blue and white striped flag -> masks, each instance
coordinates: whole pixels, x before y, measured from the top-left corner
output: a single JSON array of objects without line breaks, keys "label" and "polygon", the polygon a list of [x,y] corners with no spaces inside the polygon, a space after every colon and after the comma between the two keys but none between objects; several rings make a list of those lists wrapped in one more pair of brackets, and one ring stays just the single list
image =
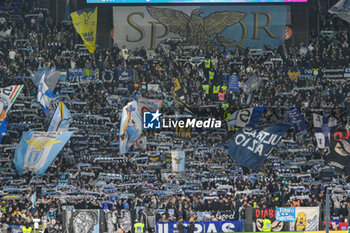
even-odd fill
[{"label": "blue and white striped flag", "polygon": [[314,113],[313,116],[314,129],[318,147],[320,148],[324,148],[329,147],[330,143],[330,132],[334,130],[336,130],[335,129],[337,125],[337,119],[336,119],[332,117],[325,117]]},{"label": "blue and white striped flag", "polygon": [[61,150],[68,141],[74,132],[73,131],[61,132],[40,132],[30,131],[28,132],[24,132],[21,140],[15,152],[14,164],[19,174],[22,175],[22,174],[30,171],[38,175],[43,175],[47,169],[51,164]]},{"label": "blue and white striped flag", "polygon": [[69,127],[70,124],[72,120],[72,116],[70,112],[63,102],[60,102],[52,118],[51,122],[49,126],[48,132],[61,131],[68,131]]},{"label": "blue and white striped flag", "polygon": [[42,78],[39,83],[39,88],[37,97],[37,101],[41,106],[45,113],[46,114],[48,115],[50,113],[50,109],[49,109],[51,101],[55,96],[52,91],[48,88],[45,82],[45,77],[43,74]]}]

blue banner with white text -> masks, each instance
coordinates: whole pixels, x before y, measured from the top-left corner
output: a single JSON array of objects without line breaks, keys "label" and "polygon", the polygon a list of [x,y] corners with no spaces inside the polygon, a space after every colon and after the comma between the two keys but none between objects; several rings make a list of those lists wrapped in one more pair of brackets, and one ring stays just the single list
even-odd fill
[{"label": "blue banner with white text", "polygon": [[229,153],[239,165],[250,168],[254,170],[258,170],[264,162],[267,157],[282,138],[287,132],[291,125],[290,123],[281,122],[276,124],[268,125],[256,126],[254,125],[240,129],[236,134],[234,139],[230,141],[229,146]]},{"label": "blue banner with white text", "polygon": [[[200,222],[196,222],[195,225],[195,232],[211,233],[224,232],[242,232],[243,230],[243,222],[241,221],[212,221],[214,222],[206,221],[202,221]],[[164,223],[159,222],[157,223],[156,224],[156,232],[159,233],[171,233],[179,231],[177,229],[176,222],[172,222]],[[185,227],[189,225],[189,223],[187,222],[182,222]]]},{"label": "blue banner with white text", "polygon": [[239,92],[239,86],[238,77],[236,76],[229,76],[228,88],[228,92]]}]

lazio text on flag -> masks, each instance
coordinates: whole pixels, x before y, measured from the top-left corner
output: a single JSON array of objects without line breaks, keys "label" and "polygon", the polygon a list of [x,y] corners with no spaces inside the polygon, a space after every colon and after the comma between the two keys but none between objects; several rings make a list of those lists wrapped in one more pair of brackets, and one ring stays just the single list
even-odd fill
[{"label": "lazio text on flag", "polygon": [[30,131],[23,133],[22,138],[15,152],[14,164],[17,170],[20,175],[30,171],[38,175],[43,175],[47,169],[70,138],[74,131],[60,132],[40,132]]},{"label": "lazio text on flag", "polygon": [[318,147],[321,148],[325,148],[329,146],[330,142],[330,132],[336,129],[337,121],[335,118],[331,117],[330,118],[319,115],[314,113],[313,116],[314,129]]},{"label": "lazio text on flag", "polygon": [[97,20],[97,7],[95,8],[79,10],[75,12],[71,13],[71,16],[73,24],[77,32],[81,37],[83,40],[86,47],[89,51],[90,53],[94,53],[94,52],[96,48],[95,41],[96,43]]},{"label": "lazio text on flag", "polygon": [[236,134],[235,139],[231,140],[229,144],[229,153],[239,165],[250,168],[254,170],[258,170],[272,150],[278,143],[287,132],[291,125],[291,124],[282,122],[271,125],[267,125],[246,127],[239,130]]},{"label": "lazio text on flag", "polygon": [[288,120],[292,123],[296,130],[305,130],[306,128],[306,126],[303,117],[297,108],[294,107],[286,111],[288,118]]},{"label": "lazio text on flag", "polygon": [[72,118],[71,114],[68,109],[64,104],[63,102],[60,102],[53,116],[49,127],[48,132],[57,131],[67,131],[72,120]]},{"label": "lazio text on flag", "polygon": [[256,124],[259,120],[261,116],[265,109],[265,106],[261,106],[259,107],[255,107],[251,108],[243,109],[236,111],[231,115],[229,116],[228,121],[228,127],[236,126],[240,127],[244,127],[249,124]]},{"label": "lazio text on flag", "polygon": [[23,87],[23,85],[13,85],[4,88],[0,88],[0,114],[4,109],[6,112],[7,113],[15,101]]},{"label": "lazio text on flag", "polygon": [[51,100],[55,97],[53,93],[47,86],[44,80],[44,75],[41,80],[40,80],[38,93],[37,96],[37,101],[40,105],[44,111],[47,116],[50,112],[49,108],[50,106]]},{"label": "lazio text on flag", "polygon": [[136,142],[137,138],[141,135],[142,129],[142,119],[140,114],[137,109],[138,109],[138,106],[136,101],[132,101],[127,104],[123,109],[121,118],[120,131],[120,139],[119,148],[120,154],[122,154],[127,153],[131,146],[132,145]]}]

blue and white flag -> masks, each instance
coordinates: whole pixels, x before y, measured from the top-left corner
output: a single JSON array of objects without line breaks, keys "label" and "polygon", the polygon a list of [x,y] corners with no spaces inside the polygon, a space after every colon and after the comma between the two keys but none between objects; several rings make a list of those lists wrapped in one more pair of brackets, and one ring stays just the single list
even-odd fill
[{"label": "blue and white flag", "polygon": [[50,110],[49,109],[51,101],[55,96],[52,91],[48,88],[44,80],[45,80],[43,75],[41,80],[40,80],[38,93],[37,97],[37,101],[40,105],[44,111],[47,116],[50,112]]},{"label": "blue and white flag", "polygon": [[229,116],[228,121],[228,127],[236,126],[239,127],[244,127],[249,124],[253,125],[257,123],[260,119],[266,107],[264,106],[258,106],[260,107],[255,107],[244,109],[239,110],[234,112],[233,114]]},{"label": "blue and white flag", "polygon": [[239,92],[239,85],[238,76],[229,76],[228,87],[228,92]]},{"label": "blue and white flag", "polygon": [[142,119],[140,114],[138,110],[138,105],[136,101],[135,100],[133,101],[128,103],[123,109],[121,118],[120,131],[120,139],[119,148],[120,154],[122,154],[127,153],[132,145],[136,142],[137,138],[141,135],[142,129]]},{"label": "blue and white flag", "polygon": [[286,111],[287,117],[288,115],[288,120],[292,123],[296,130],[306,130],[306,125],[304,120],[303,117],[299,111],[296,107],[294,107],[289,109]]},{"label": "blue and white flag", "polygon": [[255,183],[258,178],[259,174],[250,174],[248,178],[251,182],[253,185]]},{"label": "blue and white flag", "polygon": [[171,151],[172,159],[172,171],[175,172],[184,172],[185,170],[185,151],[173,150],[175,151]]},{"label": "blue and white flag", "polygon": [[[5,136],[7,133],[7,119],[6,114],[4,109],[3,112],[0,116],[0,142],[1,144],[3,136]],[[3,116],[4,114],[4,119],[1,119],[2,118],[1,116]]]},{"label": "blue and white flag", "polygon": [[330,143],[330,132],[336,129],[337,123],[337,119],[336,119],[332,117],[325,117],[314,113],[313,116],[314,129],[315,135],[317,142],[318,148],[324,148],[329,147]]},{"label": "blue and white flag", "polygon": [[245,82],[244,87],[244,91],[246,94],[250,94],[252,92],[256,89],[260,87],[261,83],[260,78],[255,74],[254,74]]},{"label": "blue and white flag", "polygon": [[51,122],[49,126],[48,132],[61,131],[68,131],[70,123],[71,123],[72,119],[73,119],[71,114],[68,109],[63,102],[60,102],[52,118]]},{"label": "blue and white flag", "polygon": [[47,68],[39,68],[35,74],[33,73],[34,72],[28,69],[29,74],[30,72],[30,77],[34,84],[34,85],[38,87],[41,79],[42,79],[42,78],[44,74],[44,78],[45,77],[49,74],[51,69]]},{"label": "blue and white flag", "polygon": [[58,71],[52,70],[48,68],[39,68],[35,74],[30,70],[28,70],[29,73],[34,85],[39,86],[41,79],[44,78],[44,81],[50,90],[54,90],[59,80],[60,76],[60,72]]},{"label": "blue and white flag", "polygon": [[304,58],[306,57],[308,52],[308,48],[304,47],[301,47],[299,51],[300,56]]},{"label": "blue and white flag", "polygon": [[332,7],[327,11],[332,14],[336,14],[338,17],[347,22],[350,23],[350,0],[340,0]]},{"label": "blue and white flag", "polygon": [[43,175],[47,169],[51,164],[61,150],[68,141],[74,132],[73,131],[61,132],[40,132],[31,131],[23,133],[22,138],[15,152],[14,164],[19,174],[21,175],[27,172],[32,172],[38,175]]},{"label": "blue and white flag", "polygon": [[131,69],[120,69],[122,70],[118,70],[117,75],[118,80],[121,81],[129,81],[133,80],[134,74],[133,70]]},{"label": "blue and white flag", "polygon": [[290,123],[281,122],[272,125],[252,126],[243,128],[238,131],[234,139],[230,141],[229,146],[229,153],[239,165],[250,168],[254,170],[258,170],[264,162],[267,157],[282,138],[287,132],[291,125]]}]

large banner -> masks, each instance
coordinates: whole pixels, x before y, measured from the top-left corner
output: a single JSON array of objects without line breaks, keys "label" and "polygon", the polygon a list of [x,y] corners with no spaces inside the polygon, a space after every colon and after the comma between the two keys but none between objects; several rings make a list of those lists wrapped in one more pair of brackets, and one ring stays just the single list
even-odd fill
[{"label": "large banner", "polygon": [[272,125],[252,126],[243,128],[237,131],[235,138],[229,142],[229,153],[239,165],[250,168],[254,170],[258,170],[273,149],[287,132],[291,125],[292,124],[281,122]]},{"label": "large banner", "polygon": [[269,208],[265,209],[254,209],[253,217],[256,224],[257,231],[262,231],[263,221],[265,219],[270,219],[271,221],[271,230],[274,231],[281,231],[283,227],[284,223],[276,220],[276,212],[275,208]]},{"label": "large banner", "polygon": [[79,209],[76,210],[64,211],[63,222],[64,228],[64,232],[67,233],[100,233],[100,223],[102,219],[100,214],[100,210],[96,209],[83,209],[85,210]]},{"label": "large banner", "polygon": [[326,156],[326,161],[336,169],[337,171],[347,173],[345,174],[350,175],[350,127],[346,128],[348,129],[339,129],[332,132],[331,133],[330,154]]},{"label": "large banner", "polygon": [[154,50],[159,43],[169,38],[181,38],[184,45],[196,45],[202,48],[215,44],[229,48],[239,47],[262,48],[266,45],[274,47],[279,46],[284,40],[287,10],[287,6],[228,6],[189,6],[134,6],[132,7],[126,6],[113,7],[114,34],[114,43],[125,45],[130,49],[140,48],[145,45],[146,49]]},{"label": "large banner", "polygon": [[120,228],[125,232],[132,232],[133,230],[133,217],[132,212],[126,209],[119,209],[121,210],[107,211],[106,210],[105,217],[106,224],[105,225],[107,229],[106,233],[113,233],[117,232],[118,228]]},{"label": "large banner", "polygon": [[99,69],[90,70],[86,69],[69,69],[68,76],[68,82],[79,82],[90,81],[99,79]]},{"label": "large banner", "polygon": [[296,221],[290,224],[290,230],[293,231],[318,231],[319,229],[319,221],[320,215],[319,217],[320,212],[319,207],[296,207],[295,210]]},{"label": "large banner", "polygon": [[17,170],[20,175],[27,172],[32,172],[37,175],[43,175],[48,168],[70,138],[74,132],[73,131],[59,132],[40,132],[30,131],[28,132],[24,132],[21,140],[15,152],[14,164]]},{"label": "large banner", "polygon": [[[194,233],[209,233],[228,232],[242,232],[243,230],[243,222],[241,221],[218,221],[212,222],[202,221],[200,222],[196,222],[195,224],[195,228]],[[156,232],[159,233],[169,233],[178,232],[176,224],[176,222],[164,223],[160,223],[159,221],[156,225]],[[186,226],[188,226],[189,222],[186,222],[182,223]]]},{"label": "large banner", "polygon": [[288,222],[292,222],[296,220],[295,215],[295,207],[277,207],[276,210],[276,219],[277,221]]},{"label": "large banner", "polygon": [[120,69],[119,71],[118,69],[117,75],[117,79],[120,81],[130,81],[134,79],[134,73],[133,69]]}]

